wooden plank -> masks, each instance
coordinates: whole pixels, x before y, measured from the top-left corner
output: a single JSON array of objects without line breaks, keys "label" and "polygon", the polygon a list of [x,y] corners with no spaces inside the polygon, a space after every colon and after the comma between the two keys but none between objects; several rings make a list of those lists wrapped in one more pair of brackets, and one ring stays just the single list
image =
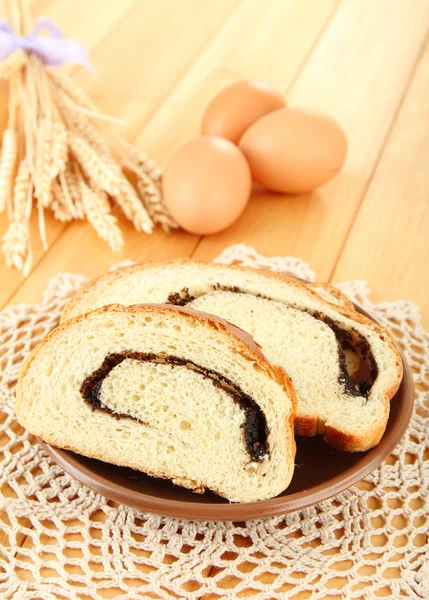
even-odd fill
[{"label": "wooden plank", "polygon": [[[143,132],[150,129],[153,140],[162,140],[163,155],[167,154],[172,144],[171,132],[179,137],[178,127],[187,127],[187,136],[191,136],[194,125],[192,117],[197,101],[192,99],[197,86],[207,81],[209,72],[213,71],[213,84],[219,85],[218,73],[231,72],[240,73],[238,65],[248,61],[254,55],[264,55],[264,68],[271,71],[275,79],[284,81],[284,77],[292,78],[309,51],[335,5],[335,1],[324,3],[308,0],[301,3],[277,1],[270,4],[270,9],[253,0],[239,5],[207,49],[191,68],[154,117],[157,124],[156,136],[150,122]],[[87,225],[74,224],[66,230],[50,252],[35,269],[34,273],[13,298],[12,303],[39,299],[50,277],[61,271],[83,272],[89,276],[97,275],[122,258],[107,250]],[[126,235],[127,245],[124,255],[135,260],[146,261],[190,255],[196,246],[198,238],[181,232],[173,236],[157,233],[150,238],[133,233],[128,226]],[[285,54],[286,60],[280,68],[275,59],[286,40]],[[139,136],[138,145],[150,153],[155,149],[149,142],[146,146],[144,136]],[[79,251],[71,252],[69,248],[85,248],[85,259]],[[242,54],[247,43],[248,58]],[[253,40],[256,50],[252,50],[252,45],[246,40]],[[267,43],[267,38],[272,41],[272,46],[264,47]],[[159,144],[154,155],[160,157]],[[179,104],[178,93],[184,102]],[[187,87],[187,94],[183,93],[183,86]],[[299,28],[300,36],[295,33]],[[176,114],[173,107],[177,107]]]},{"label": "wooden plank", "polygon": [[195,253],[196,258],[210,260],[229,244],[241,241],[254,245],[260,251],[268,254],[295,255],[307,260],[316,271],[319,279],[328,280],[342,247],[376,163],[395,113],[407,88],[411,73],[425,40],[429,22],[429,3],[425,0],[391,2],[387,0],[351,0],[341,4],[288,96],[289,103],[294,106],[311,105],[334,115],[343,125],[348,135],[350,144],[348,159],[344,171],[332,182],[312,194],[290,197],[261,192],[255,194],[242,218],[234,225],[222,234],[204,239]]},{"label": "wooden plank", "polygon": [[350,279],[364,279],[368,281],[375,301],[384,300],[410,299],[421,307],[424,326],[429,326],[429,301],[426,282],[429,272],[429,126],[429,43],[420,61],[415,75],[388,140],[375,173],[333,275],[335,281]]},{"label": "wooden plank", "polygon": [[[117,116],[131,118],[124,132],[130,139],[158,103],[205,45],[207,41],[234,8],[241,0],[222,0],[202,9],[198,0],[190,0],[181,7],[180,13],[171,10],[171,2],[166,0],[152,4],[129,0],[120,4],[114,0],[91,2],[89,8],[84,0],[69,3],[57,2],[51,5],[48,15],[67,28],[67,35],[80,39],[92,50],[91,59],[96,71],[79,70],[75,80],[88,89],[103,111],[111,111]],[[89,225],[75,223],[65,242],[69,257],[77,257],[75,252],[69,253],[69,240],[76,232],[77,239],[81,240],[81,227],[85,228],[88,239],[94,241],[93,251],[106,257],[106,262],[97,261],[100,269],[121,259],[112,254],[107,246],[101,244]],[[23,282],[21,273],[7,268],[1,259],[0,264],[0,306],[4,305]],[[39,239],[37,218],[35,214],[32,223],[32,233],[34,261],[33,270],[45,255]],[[49,216],[47,218],[47,234],[50,247],[66,227]],[[141,236],[134,247],[147,247],[148,238]],[[6,229],[6,219],[4,215],[0,219],[0,237]],[[56,254],[54,265],[59,270],[67,268],[66,264],[59,262]],[[193,26],[183,35],[191,21]],[[161,234],[157,239],[162,240],[166,237]],[[126,40],[126,53],[122,50]],[[94,275],[96,271],[90,270],[88,274]],[[153,251],[158,252],[156,242]],[[136,239],[130,234],[130,240]]]}]

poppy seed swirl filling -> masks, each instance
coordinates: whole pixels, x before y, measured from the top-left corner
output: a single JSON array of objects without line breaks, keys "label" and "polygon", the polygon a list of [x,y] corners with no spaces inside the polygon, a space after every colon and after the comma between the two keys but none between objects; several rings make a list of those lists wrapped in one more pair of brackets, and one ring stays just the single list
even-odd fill
[{"label": "poppy seed swirl filling", "polygon": [[213,385],[228,394],[244,413],[244,422],[242,426],[246,450],[252,462],[258,462],[270,455],[268,440],[269,431],[264,413],[256,402],[238,386],[224,376],[217,372],[180,357],[130,351],[107,354],[102,365],[85,378],[80,388],[80,392],[82,396],[92,409],[107,412],[117,419],[130,419],[145,423],[135,416],[114,411],[101,402],[101,388],[104,381],[111,371],[125,360],[129,359],[144,362],[150,362],[158,364],[169,364],[174,370],[174,366],[183,366],[211,381]]},{"label": "poppy seed swirl filling", "polygon": [[[338,381],[347,395],[353,397],[362,397],[367,398],[378,375],[378,366],[367,339],[354,328],[346,329],[337,324],[334,320],[320,311],[312,311],[290,305],[291,307],[305,312],[317,320],[321,321],[331,329],[337,342],[339,371]],[[357,380],[352,380],[347,370],[344,350],[352,350],[364,361],[364,368],[359,370],[366,373]],[[179,306],[186,306],[198,297],[190,294],[189,288],[185,287],[178,292],[171,292],[168,297],[167,302]],[[217,283],[212,286],[213,291],[224,291],[232,293],[240,293],[255,296],[270,301],[276,301],[266,295],[244,291],[237,286],[225,286]]]}]

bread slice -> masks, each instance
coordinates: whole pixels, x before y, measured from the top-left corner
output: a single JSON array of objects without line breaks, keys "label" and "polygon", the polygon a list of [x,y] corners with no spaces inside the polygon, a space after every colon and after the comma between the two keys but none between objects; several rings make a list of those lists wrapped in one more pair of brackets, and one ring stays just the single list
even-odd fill
[{"label": "bread slice", "polygon": [[19,378],[17,393],[17,416],[23,426],[50,444],[114,464],[131,467],[154,476],[171,479],[174,483],[199,491],[209,488],[233,502],[249,502],[274,497],[287,488],[293,473],[295,450],[293,422],[296,399],[293,387],[283,371],[270,365],[249,335],[224,321],[188,308],[154,305],[128,307],[112,305],[73,319],[53,331],[38,345],[24,365]]},{"label": "bread slice", "polygon": [[[353,309],[326,301],[320,295],[298,280],[276,273],[220,264],[207,264],[190,261],[175,261],[128,267],[101,277],[87,285],[72,298],[64,309],[63,319],[115,301],[127,305],[139,302],[166,302],[197,307],[226,318],[249,332],[261,346],[271,362],[280,366],[291,376],[298,394],[298,407],[294,430],[299,434],[310,436],[323,433],[327,442],[336,448],[349,451],[364,451],[377,444],[385,431],[389,413],[389,401],[397,391],[402,377],[402,364],[397,347],[388,331]],[[345,353],[349,354],[349,362],[357,355],[362,363],[358,374],[351,380],[350,375],[356,368],[356,361],[347,373]]]}]

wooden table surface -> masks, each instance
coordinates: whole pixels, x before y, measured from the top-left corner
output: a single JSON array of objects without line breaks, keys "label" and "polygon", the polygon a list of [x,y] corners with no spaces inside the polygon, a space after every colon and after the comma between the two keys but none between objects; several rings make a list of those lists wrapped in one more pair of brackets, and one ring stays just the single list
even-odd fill
[{"label": "wooden table surface", "polygon": [[[121,221],[127,243],[123,254],[113,254],[86,223],[63,224],[47,218],[49,250],[44,254],[37,233],[37,223],[33,222],[34,264],[28,279],[0,264],[0,305],[39,301],[50,277],[63,271],[97,275],[124,258],[146,262],[181,257],[210,260],[231,243],[246,242],[267,255],[295,255],[308,261],[320,280],[337,282],[352,279],[366,279],[374,300],[410,299],[421,306],[424,324],[429,325],[428,263],[429,258],[429,0],[218,0],[209,3],[198,0],[33,0],[34,16],[45,15],[55,20],[69,36],[87,44],[95,71],[68,67],[104,111],[127,121],[124,135],[161,164],[185,141],[198,133],[200,117],[211,97],[225,85],[247,78],[264,79],[285,94],[290,105],[314,107],[334,115],[342,124],[351,142],[346,167],[336,179],[314,193],[295,197],[284,197],[262,192],[255,194],[239,221],[221,234],[202,238],[181,232],[168,235],[159,231],[150,236],[135,233],[127,222]],[[5,124],[7,103],[2,83],[0,119]],[[5,231],[5,217],[1,217],[0,235]]]},{"label": "wooden table surface", "polygon": [[[49,252],[44,253],[37,235],[37,222],[33,222],[34,266],[27,280],[0,263],[0,304],[39,301],[50,277],[64,270],[94,276],[123,259],[150,261],[182,257],[210,260],[228,245],[239,242],[251,244],[261,253],[298,256],[309,262],[320,280],[334,282],[357,278],[367,280],[374,300],[409,299],[421,305],[424,322],[429,326],[429,297],[426,280],[429,273],[429,66],[429,0],[218,0],[214,2],[159,0],[33,0],[34,15],[46,15],[59,23],[69,36],[87,43],[95,70],[91,73],[71,66],[78,83],[83,84],[104,111],[128,121],[124,134],[162,165],[183,142],[198,133],[200,117],[210,98],[222,87],[239,79],[254,78],[264,79],[283,92],[292,106],[313,106],[334,115],[343,125],[351,142],[346,167],[338,178],[312,194],[290,197],[256,193],[239,221],[220,235],[202,238],[181,232],[170,235],[158,231],[151,236],[136,233],[126,221],[122,221],[127,243],[123,254],[113,254],[86,223],[61,224],[48,217]],[[6,106],[4,93],[0,116],[5,122]],[[6,220],[2,216],[0,231],[3,235]]]}]

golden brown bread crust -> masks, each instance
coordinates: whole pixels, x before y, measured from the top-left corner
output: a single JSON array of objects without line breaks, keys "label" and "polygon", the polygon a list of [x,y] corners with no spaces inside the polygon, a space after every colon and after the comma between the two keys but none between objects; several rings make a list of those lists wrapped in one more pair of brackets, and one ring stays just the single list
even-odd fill
[{"label": "golden brown bread crust", "polygon": [[311,437],[323,433],[324,440],[330,445],[338,450],[350,452],[360,452],[368,450],[379,443],[385,431],[385,426],[381,423],[372,431],[364,437],[360,438],[330,426],[323,426],[323,431],[319,431],[319,423],[317,417],[305,416],[301,416],[297,415],[295,419],[295,434],[307,437]]},{"label": "golden brown bread crust", "polygon": [[292,451],[292,460],[294,460],[296,453],[296,441],[294,436],[295,428],[295,421],[297,417],[297,412],[298,400],[295,389],[289,377],[282,367],[277,366],[273,368],[277,374],[277,378],[279,382],[286,390],[288,395],[292,402],[292,410],[288,418],[288,422],[287,426],[292,433],[291,440],[293,446]]},{"label": "golden brown bread crust", "polygon": [[295,434],[307,437],[312,437],[318,434],[318,418],[315,416],[307,416],[309,415],[301,416],[297,415],[295,419]]},{"label": "golden brown bread crust", "polygon": [[385,426],[381,424],[365,438],[365,444],[359,443],[359,440],[354,436],[352,436],[346,432],[338,430],[332,427],[326,427],[324,435],[324,438],[327,443],[338,450],[343,450],[345,449],[349,452],[360,452],[368,450],[379,443],[385,431]]}]

